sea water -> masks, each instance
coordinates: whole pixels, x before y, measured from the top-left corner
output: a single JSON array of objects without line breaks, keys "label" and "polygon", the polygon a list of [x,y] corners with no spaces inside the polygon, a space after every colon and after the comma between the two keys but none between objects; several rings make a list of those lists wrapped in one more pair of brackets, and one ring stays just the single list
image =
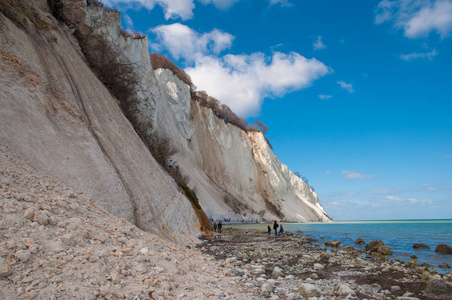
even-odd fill
[{"label": "sea water", "polygon": [[[391,257],[405,261],[410,260],[410,255],[416,255],[419,263],[428,263],[435,267],[440,264],[447,263],[452,265],[452,255],[442,255],[434,252],[435,248],[440,244],[446,244],[452,246],[452,220],[393,220],[389,221],[339,221],[327,223],[282,223],[285,231],[290,231],[297,235],[299,230],[303,231],[302,235],[318,239],[317,243],[323,245],[325,241],[338,240],[342,242],[342,246],[353,246],[360,249],[365,249],[365,245],[354,244],[357,238],[362,238],[366,243],[376,239],[380,239],[388,246],[392,249],[393,253]],[[413,249],[414,243],[421,243],[430,247],[430,250]],[[241,225],[252,228],[266,229],[267,224],[260,224],[257,226],[249,226],[252,224]],[[442,273],[452,271],[451,269],[437,269]]]}]

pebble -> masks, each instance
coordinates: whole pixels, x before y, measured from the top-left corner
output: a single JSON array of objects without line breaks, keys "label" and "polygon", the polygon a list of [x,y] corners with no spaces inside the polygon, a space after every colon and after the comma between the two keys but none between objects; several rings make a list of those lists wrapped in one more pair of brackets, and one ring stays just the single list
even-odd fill
[{"label": "pebble", "polygon": [[271,292],[273,289],[272,285],[269,284],[269,283],[265,283],[261,286],[261,290],[264,292]]},{"label": "pebble", "polygon": [[338,294],[343,296],[352,295],[356,295],[356,292],[352,290],[348,284],[340,284],[338,290]]},{"label": "pebble", "polygon": [[24,262],[28,261],[28,260],[31,256],[31,252],[27,250],[18,250],[15,254],[16,259],[20,261],[20,262]]},{"label": "pebble", "polygon": [[3,258],[0,258],[0,277],[7,277],[11,275],[12,273],[11,267],[9,265]]},{"label": "pebble", "polygon": [[318,297],[322,294],[321,293],[319,289],[316,285],[308,283],[304,283],[302,284],[301,284],[298,290],[299,293],[305,297]]},{"label": "pebble", "polygon": [[319,263],[314,263],[313,267],[314,267],[315,270],[322,270],[326,267],[325,266]]},{"label": "pebble", "polygon": [[391,286],[391,292],[396,292],[401,291],[401,290],[400,286]]},{"label": "pebble", "polygon": [[24,219],[32,220],[34,217],[35,213],[35,209],[33,207],[29,207],[31,208],[28,208],[25,212],[23,216]]},{"label": "pebble", "polygon": [[34,216],[32,220],[37,223],[41,225],[47,225],[48,223],[48,216],[42,212],[37,212],[39,213],[35,213]]},{"label": "pebble", "polygon": [[275,267],[272,272],[272,275],[276,277],[283,276],[284,276],[284,274],[281,268],[277,267]]}]

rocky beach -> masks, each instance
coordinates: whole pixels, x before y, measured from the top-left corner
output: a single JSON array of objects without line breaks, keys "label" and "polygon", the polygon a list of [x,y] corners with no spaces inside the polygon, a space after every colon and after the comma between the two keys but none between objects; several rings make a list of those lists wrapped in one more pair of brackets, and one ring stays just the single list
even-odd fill
[{"label": "rocky beach", "polygon": [[258,299],[397,299],[401,300],[430,299],[452,299],[452,274],[439,274],[427,264],[419,265],[414,257],[407,263],[390,259],[390,249],[379,241],[368,243],[368,252],[349,246],[341,247],[340,241],[326,241],[325,243],[309,238],[289,232],[277,237],[264,231],[249,229],[227,228],[219,235],[204,236],[204,243],[199,247],[203,252],[215,256],[222,266],[229,270],[228,276],[239,285],[247,287],[246,292]]}]

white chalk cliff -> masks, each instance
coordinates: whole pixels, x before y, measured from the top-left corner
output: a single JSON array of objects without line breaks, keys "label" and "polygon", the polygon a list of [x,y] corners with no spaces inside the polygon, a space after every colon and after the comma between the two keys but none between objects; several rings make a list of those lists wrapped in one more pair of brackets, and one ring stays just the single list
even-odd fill
[{"label": "white chalk cliff", "polygon": [[246,132],[216,116],[211,109],[200,106],[198,102],[191,100],[189,87],[168,70],[159,69],[154,73],[164,101],[156,108],[155,128],[171,137],[180,151],[174,159],[190,178],[190,186],[196,190],[202,207],[208,216],[215,219],[230,218],[234,220],[250,220],[255,219],[264,220],[283,219],[302,222],[311,221],[329,221],[328,217],[325,213],[315,192],[302,180],[291,172],[288,167],[280,162],[260,132]]},{"label": "white chalk cliff", "polygon": [[174,240],[194,241],[200,233],[201,224],[192,205],[172,179],[157,163],[121,110],[117,101],[97,78],[88,66],[73,34],[75,29],[86,30],[92,21],[100,17],[104,22],[98,33],[122,50],[121,55],[135,64],[140,75],[140,85],[137,100],[140,121],[152,123],[154,129],[168,136],[179,151],[173,158],[190,180],[189,186],[195,189],[202,207],[209,217],[240,219],[285,219],[295,221],[328,221],[328,216],[324,212],[317,196],[306,184],[279,161],[260,132],[246,132],[216,117],[211,110],[190,99],[190,89],[170,71],[161,69],[153,71],[149,57],[148,38],[134,39],[120,34],[120,15],[116,13],[105,14],[99,7],[87,7],[84,0],[64,0],[64,13],[71,25],[63,25],[53,18],[45,0],[23,0],[24,5],[32,6],[38,21],[25,17],[21,26],[0,13],[0,147],[5,144],[26,159],[30,165],[60,179],[67,184],[91,196],[95,204],[101,205],[114,214],[131,221],[143,229]]}]

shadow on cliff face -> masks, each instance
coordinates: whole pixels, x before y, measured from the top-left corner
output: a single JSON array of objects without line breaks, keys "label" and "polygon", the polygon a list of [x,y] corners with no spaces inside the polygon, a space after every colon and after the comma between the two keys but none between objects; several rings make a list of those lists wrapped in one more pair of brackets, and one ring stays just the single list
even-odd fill
[{"label": "shadow on cliff face", "polygon": [[285,215],[281,212],[280,204],[275,204],[266,198],[264,198],[265,205],[268,210],[275,215],[280,219],[284,219]]},{"label": "shadow on cliff face", "polygon": [[239,215],[243,214],[246,215],[246,212],[251,212],[252,214],[257,213],[249,207],[248,204],[241,201],[229,194],[228,194],[223,197],[223,198],[226,204],[231,208],[233,212]]}]

